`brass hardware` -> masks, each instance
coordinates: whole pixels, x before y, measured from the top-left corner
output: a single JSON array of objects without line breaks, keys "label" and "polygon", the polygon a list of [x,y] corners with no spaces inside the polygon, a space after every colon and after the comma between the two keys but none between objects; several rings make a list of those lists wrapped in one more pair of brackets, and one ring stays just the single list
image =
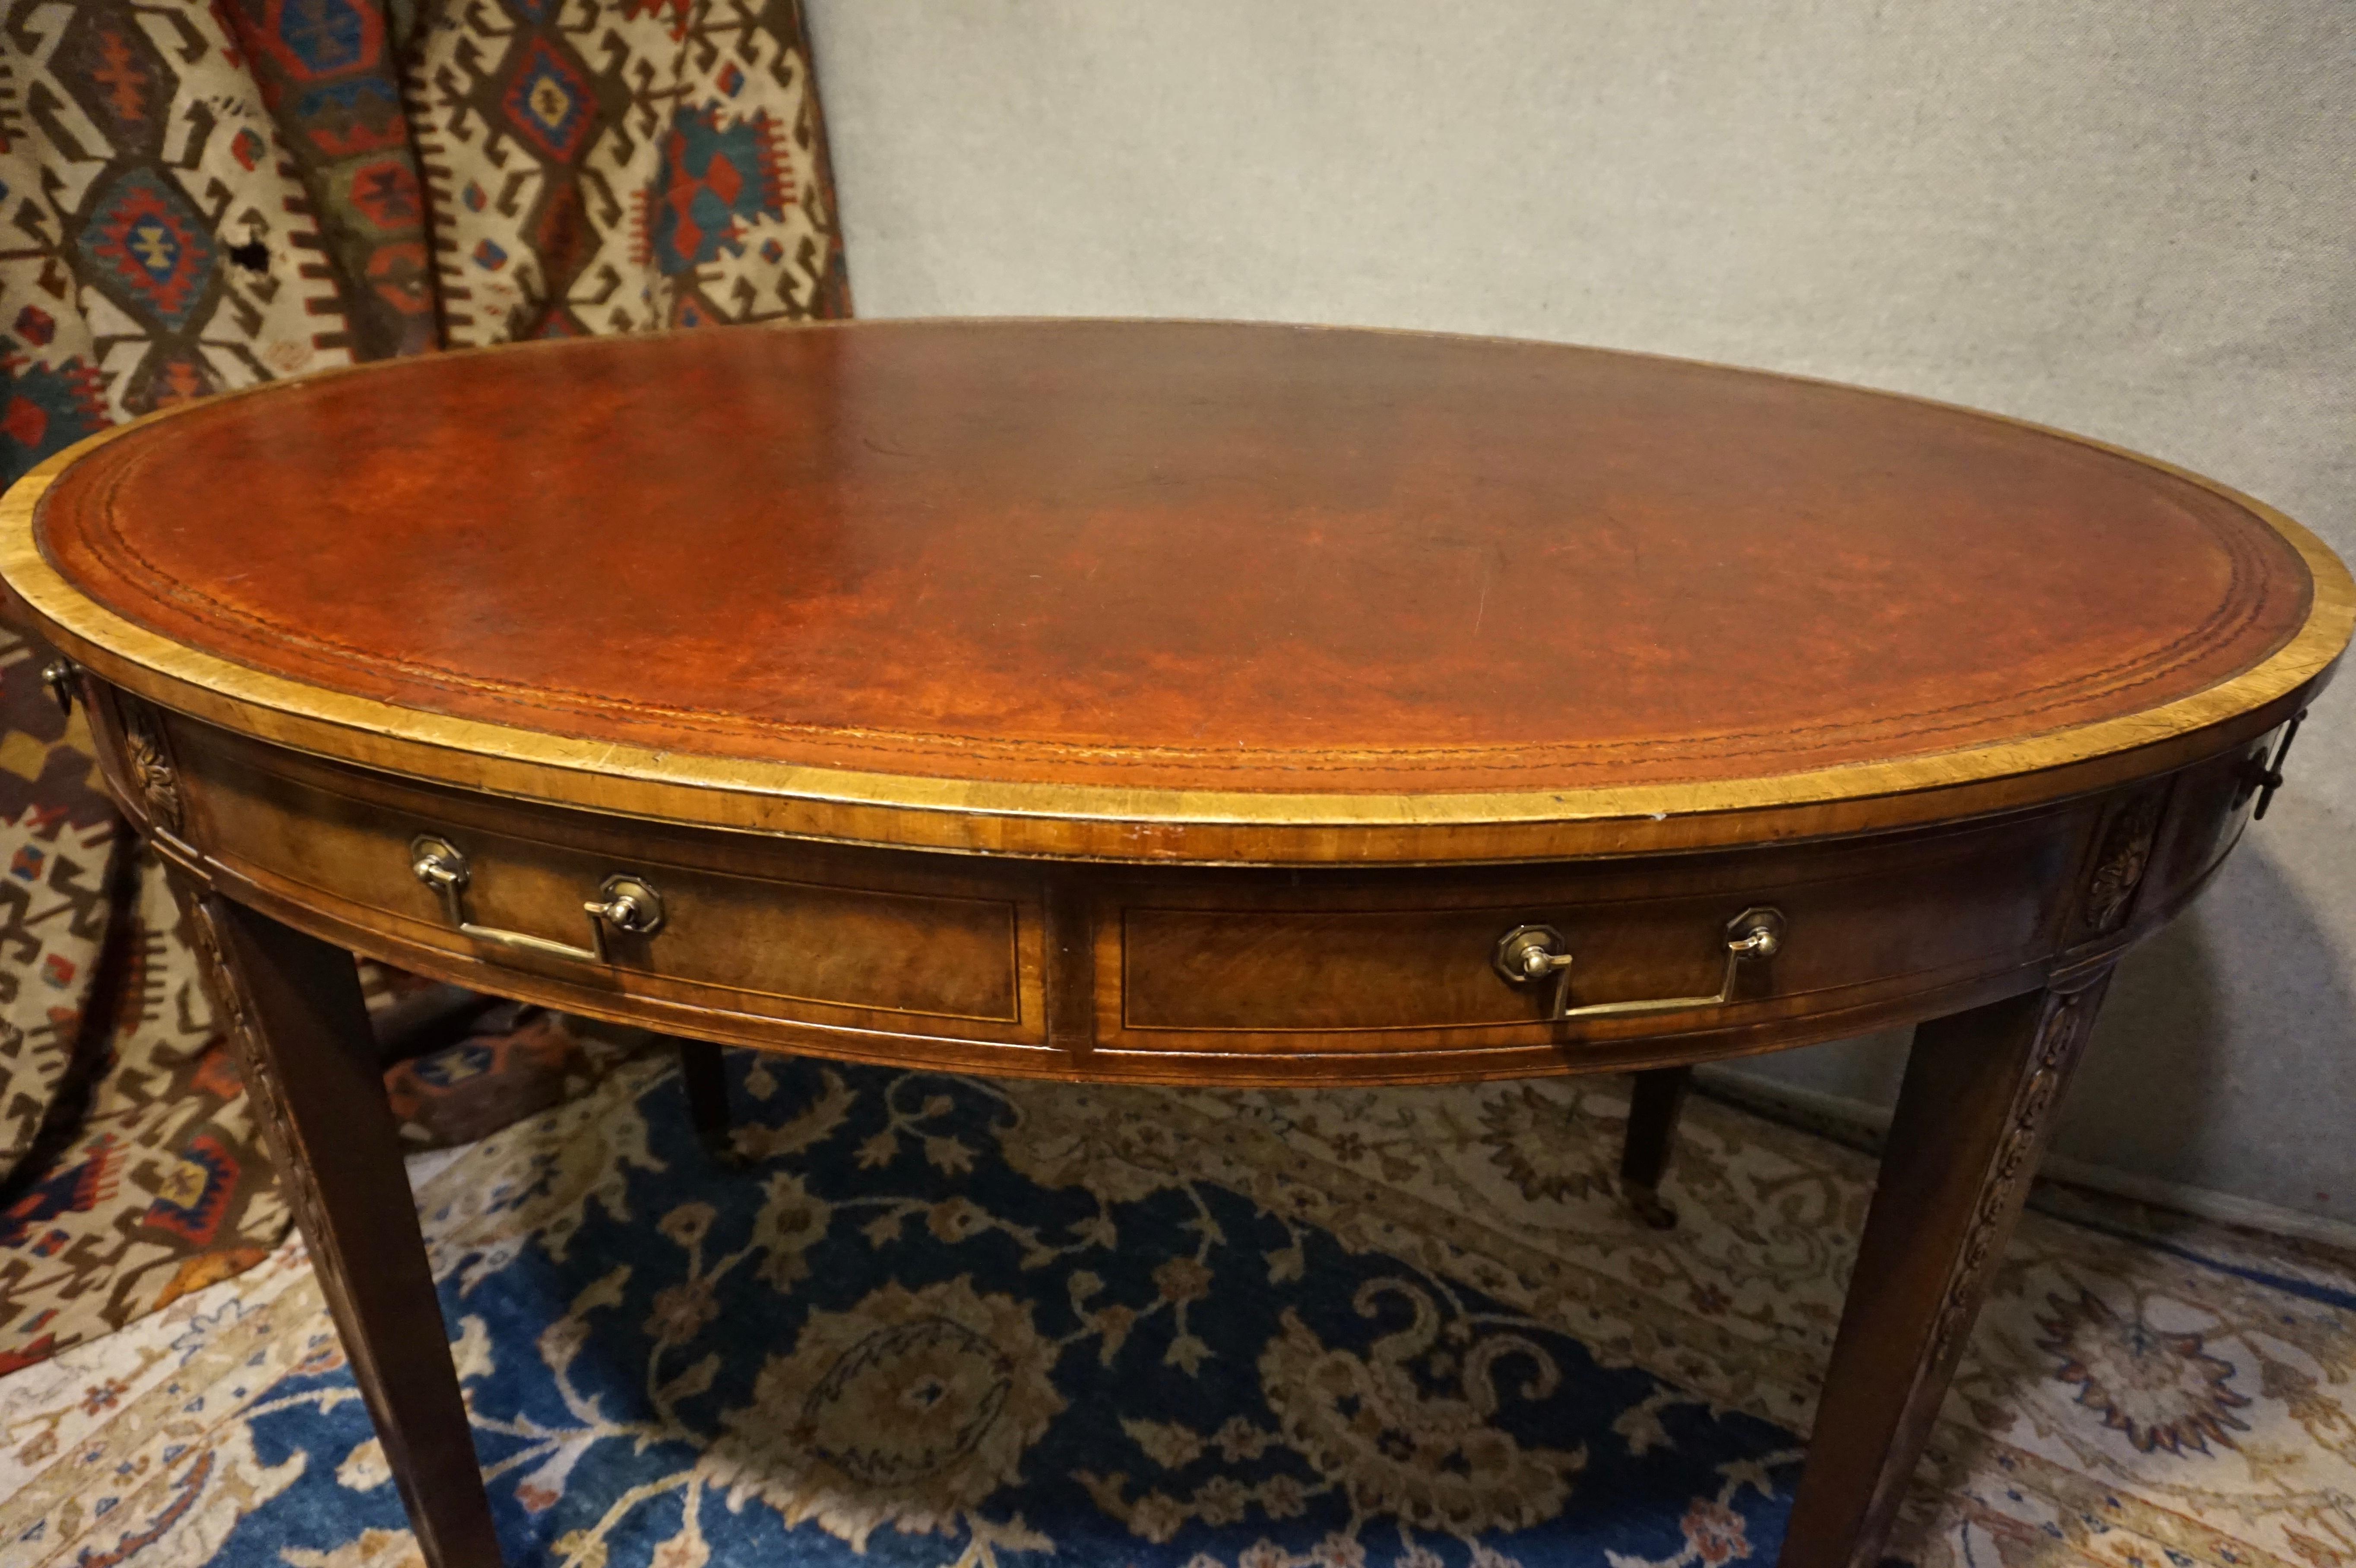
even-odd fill
[{"label": "brass hardware", "polygon": [[1499,940],[1493,959],[1494,965],[1511,985],[1531,984],[1557,972],[1567,972],[1574,959],[1564,948],[1561,933],[1550,925],[1532,924],[1515,927]]},{"label": "brass hardware", "polygon": [[2308,710],[2302,709],[2288,723],[2270,762],[2264,763],[2251,780],[2260,791],[2256,805],[2253,813],[2253,820],[2260,820],[2265,816],[2276,794],[2285,782],[2284,763]]},{"label": "brass hardware", "polygon": [[607,877],[599,888],[600,898],[584,902],[591,931],[591,944],[583,946],[519,932],[477,924],[466,917],[465,896],[470,871],[465,855],[443,837],[423,834],[412,841],[412,873],[441,895],[449,922],[460,933],[473,939],[537,955],[604,965],[611,962],[606,947],[607,928],[646,936],[660,930],[665,917],[659,894],[642,878],[623,872]]},{"label": "brass hardware", "polygon": [[584,911],[595,920],[621,931],[637,934],[652,934],[663,922],[659,898],[648,885],[635,877],[618,874],[607,878],[599,890],[605,896],[600,900],[584,902]]},{"label": "brass hardware", "polygon": [[70,717],[73,708],[78,682],[78,672],[75,666],[64,659],[56,659],[45,665],[40,673],[42,682],[48,694],[61,712]]},{"label": "brass hardware", "polygon": [[1650,1014],[1722,1005],[1732,998],[1742,964],[1773,957],[1782,948],[1785,922],[1778,911],[1764,907],[1746,910],[1727,924],[1727,967],[1717,994],[1569,1006],[1569,982],[1573,959],[1560,933],[1551,926],[1534,924],[1517,926],[1500,938],[1493,956],[1494,966],[1508,983],[1519,986],[1536,985],[1552,976],[1556,987],[1547,1015],[1554,1019]]}]

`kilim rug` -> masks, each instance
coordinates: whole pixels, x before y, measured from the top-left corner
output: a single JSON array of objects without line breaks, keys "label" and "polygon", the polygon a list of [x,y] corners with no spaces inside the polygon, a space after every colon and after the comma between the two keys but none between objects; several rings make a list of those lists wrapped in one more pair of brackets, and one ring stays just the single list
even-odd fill
[{"label": "kilim rug", "polygon": [[[797,0],[0,0],[0,485],[109,423],[215,391],[360,360],[528,336],[848,314],[849,297],[817,91]],[[0,629],[0,1372],[24,1365],[168,1305],[272,1253],[288,1219],[153,861],[139,865],[96,781],[86,732],[41,689],[42,652]],[[463,1139],[561,1096],[574,1079],[569,1040],[542,1019],[396,1069],[391,1083],[411,1142]]]},{"label": "kilim rug", "polygon": [[[1719,1564],[1773,1556],[1873,1169],[1866,1157],[1708,1102],[1693,1105],[1670,1189],[1684,1221],[1664,1234],[1622,1214],[1606,1176],[1626,1109],[1619,1079],[1318,1093],[1116,1090],[892,1072],[732,1053],[745,1171],[714,1171],[694,1146],[668,1059],[627,1060],[595,1090],[459,1151],[421,1183],[421,1205],[509,1562],[626,1568],[763,1563],[1285,1565]],[[1899,1548],[1922,1563],[2327,1568],[2356,1559],[2356,1276],[2320,1253],[2195,1224],[2137,1236],[2031,1214],[2008,1259],[1907,1512]],[[0,1558],[17,1563],[395,1568],[417,1557],[313,1277],[293,1243],[251,1273],[0,1382]]]},{"label": "kilim rug", "polygon": [[443,344],[454,347],[529,338],[850,315],[850,296],[821,114],[798,0],[423,0],[411,43],[406,103],[429,208]]}]

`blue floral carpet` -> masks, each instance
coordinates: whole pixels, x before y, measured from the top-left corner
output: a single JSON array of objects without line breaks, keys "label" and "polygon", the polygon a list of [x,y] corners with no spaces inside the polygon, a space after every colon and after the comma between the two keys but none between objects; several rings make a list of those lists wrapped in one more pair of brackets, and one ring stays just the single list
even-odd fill
[{"label": "blue floral carpet", "polygon": [[[594,1092],[468,1148],[422,1189],[423,1212],[509,1563],[618,1568],[748,1563],[1284,1565],[1716,1564],[1774,1555],[1871,1164],[1719,1106],[1698,1105],[1678,1164],[1679,1230],[1655,1233],[1621,1212],[1607,1176],[1626,1111],[1617,1080],[1316,1093],[1118,1090],[910,1074],[731,1053],[744,1170],[717,1168],[696,1146],[668,1061],[626,1061]],[[394,1490],[309,1274],[293,1251],[158,1328],[103,1379],[69,1363],[47,1385],[0,1383],[1,1484],[18,1469],[0,1557],[27,1563],[391,1568],[416,1561]],[[1982,1352],[1960,1381],[1908,1529],[1926,1561],[2297,1562],[2169,1502],[2169,1476],[2254,1445],[2249,1348],[2153,1326],[2170,1307],[2100,1272],[2105,1256],[2166,1258],[2077,1228],[2035,1220],[2060,1242],[2008,1264],[1989,1331],[2025,1334],[2020,1368]],[[2275,1279],[2270,1333],[2286,1343],[2356,1324],[2313,1280]],[[2105,1442],[2155,1476],[2070,1458]]]}]

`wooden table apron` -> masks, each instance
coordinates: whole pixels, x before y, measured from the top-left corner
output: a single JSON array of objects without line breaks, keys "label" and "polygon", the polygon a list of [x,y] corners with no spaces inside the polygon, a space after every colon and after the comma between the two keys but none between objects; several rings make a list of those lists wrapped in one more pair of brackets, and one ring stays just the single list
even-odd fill
[{"label": "wooden table apron", "polygon": [[[2347,642],[2351,595],[2340,563],[2287,518],[2174,471],[2290,548],[2233,570],[2282,573],[2298,613],[2254,658],[2159,700],[1952,752],[1893,746],[1825,771],[1675,787],[1402,795],[1355,779],[1328,796],[844,773],[819,775],[806,761],[732,762],[492,722],[442,699],[397,701],[265,665],[144,610],[51,535],[117,493],[81,475],[195,415],[115,431],[48,463],[7,499],[0,560],[17,613],[65,656],[111,791],[167,862],[428,1563],[488,1568],[498,1552],[347,949],[478,988],[717,1042],[961,1071],[1160,1083],[1329,1084],[1644,1069],[1627,1159],[1632,1199],[1654,1212],[1684,1069],[1700,1061],[1914,1023],[1914,1046],[1783,1552],[1785,1564],[1870,1564],[1879,1555],[2118,955],[2171,918],[2215,873],[2276,774],[2279,745]],[[1330,334],[1301,351],[1258,329],[1098,325],[1130,363],[1162,353],[1183,382],[1208,343],[1252,355],[1344,355],[1355,389],[1391,357],[1521,353],[1389,335]],[[843,386],[873,386],[893,355],[1032,356],[1033,390],[1096,342],[1050,326],[836,329]],[[1551,350],[1505,368],[1571,366],[1590,405],[1665,364]],[[1743,396],[1805,403],[1807,385],[1713,370]],[[512,357],[459,356],[428,374],[461,389]],[[305,404],[273,394],[237,400],[294,426]],[[1164,470],[1204,455],[1165,433]],[[1305,370],[1290,395],[1323,407]]]}]

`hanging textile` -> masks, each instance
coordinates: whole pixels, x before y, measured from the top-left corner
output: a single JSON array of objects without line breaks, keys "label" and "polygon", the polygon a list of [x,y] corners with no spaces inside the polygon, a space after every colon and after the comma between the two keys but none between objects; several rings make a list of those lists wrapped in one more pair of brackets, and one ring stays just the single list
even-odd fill
[{"label": "hanging textile", "polygon": [[410,101],[416,145],[434,212],[435,274],[445,344],[455,348],[517,339],[850,314],[820,114],[794,0],[693,5],[678,0],[635,0],[626,5],[471,0],[422,16],[412,45]]},{"label": "hanging textile", "polygon": [[[806,34],[794,0],[426,0],[422,8],[361,0],[0,0],[0,484],[104,426],[195,397],[341,364],[527,337],[848,315],[849,293]],[[154,861],[130,844],[96,784],[86,732],[41,690],[37,646],[0,633],[0,1371],[36,1360],[249,1265],[282,1237],[288,1220]],[[579,1072],[560,1025],[495,1012],[457,1053],[394,1071],[393,1098],[412,1139],[478,1135],[496,1117],[544,1104]],[[378,997],[410,988],[403,976],[375,974]]]}]

